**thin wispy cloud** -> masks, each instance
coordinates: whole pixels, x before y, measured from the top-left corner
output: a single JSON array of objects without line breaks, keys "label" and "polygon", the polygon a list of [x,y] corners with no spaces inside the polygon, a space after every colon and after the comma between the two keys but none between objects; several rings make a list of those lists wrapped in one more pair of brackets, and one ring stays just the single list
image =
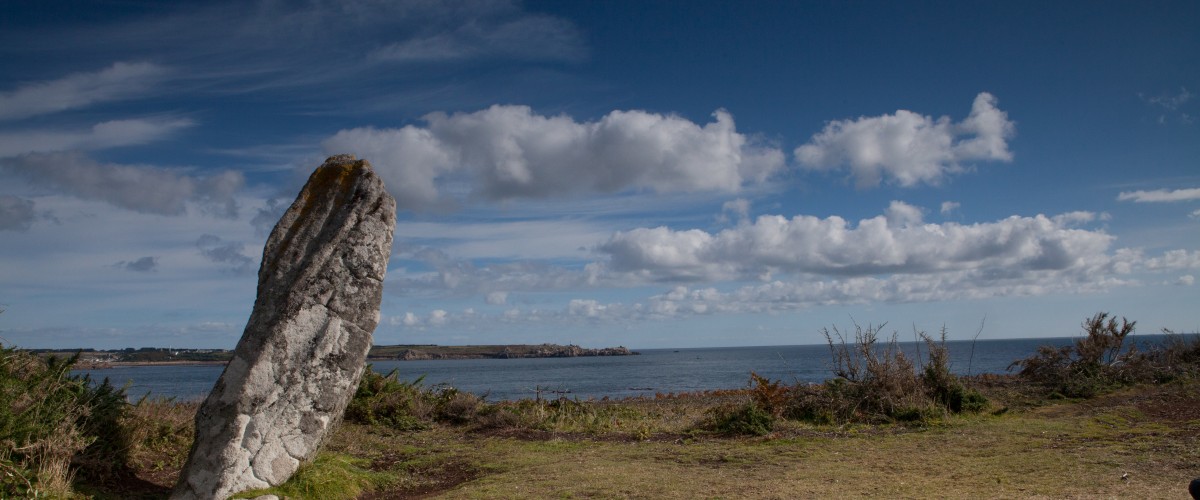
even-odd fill
[{"label": "thin wispy cloud", "polygon": [[98,162],[80,153],[25,154],[0,162],[0,170],[18,176],[33,185],[85,199],[102,201],[117,207],[140,212],[164,215],[179,215],[185,212],[188,202],[196,203],[210,213],[227,217],[235,216],[238,210],[234,195],[244,185],[244,177],[240,172],[230,171],[212,173],[201,176],[190,175],[180,170],[144,165],[128,165]]},{"label": "thin wispy cloud", "polygon": [[0,120],[14,120],[85,107],[96,103],[142,97],[146,91],[162,80],[169,73],[165,67],[147,62],[118,62],[97,72],[76,73],[54,80],[25,84],[13,90],[0,93]]},{"label": "thin wispy cloud", "polygon": [[152,143],[170,136],[181,130],[194,126],[196,122],[185,118],[147,118],[143,119],[126,119],[105,121],[82,130],[65,129],[0,131],[0,158],[15,156],[31,153],[44,153],[77,150],[97,150]]},{"label": "thin wispy cloud", "polygon": [[[396,1],[349,0],[306,2],[284,2],[260,0],[180,4],[162,9],[147,9],[145,15],[132,14],[68,33],[39,33],[39,38],[31,40],[26,32],[0,38],[14,43],[18,35],[35,50],[54,51],[69,49],[98,58],[132,52],[178,62],[177,88],[197,92],[245,93],[298,88],[330,90],[348,84],[347,76],[371,76],[353,83],[357,92],[365,85],[409,80],[406,72],[370,73],[379,67],[416,62],[427,63],[459,62],[483,59],[534,62],[577,61],[588,53],[582,36],[570,21],[552,16],[527,12],[520,3],[506,0]],[[79,37],[104,41],[87,47],[67,46],[65,41]]]},{"label": "thin wispy cloud", "polygon": [[572,24],[564,20],[548,16],[525,16],[509,20],[485,19],[475,22],[465,23],[450,31],[416,37],[391,44],[371,52],[368,57],[375,60],[401,63],[414,62],[448,62],[495,57],[530,60],[559,61],[576,61],[584,57],[586,53],[579,33]]},{"label": "thin wispy cloud", "polygon": [[1185,106],[1195,98],[1193,94],[1184,87],[1180,87],[1179,92],[1175,93],[1168,92],[1155,95],[1138,94],[1140,99],[1159,113],[1157,120],[1159,124],[1166,124],[1170,121],[1177,121],[1183,124],[1194,124],[1194,116],[1185,111]]},{"label": "thin wispy cloud", "polygon": [[1131,201],[1141,203],[1151,203],[1172,202],[1200,200],[1200,188],[1186,188],[1171,190],[1166,189],[1150,190],[1151,191],[1141,190],[1118,193],[1117,201]]}]

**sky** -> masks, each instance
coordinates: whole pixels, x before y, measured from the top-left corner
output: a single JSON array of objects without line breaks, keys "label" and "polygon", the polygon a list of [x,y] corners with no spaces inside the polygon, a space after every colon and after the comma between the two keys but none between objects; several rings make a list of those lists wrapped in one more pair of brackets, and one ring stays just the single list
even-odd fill
[{"label": "sky", "polygon": [[312,170],[331,154],[349,153],[369,161],[398,201],[398,218],[375,344],[553,343],[646,348],[823,343],[822,329],[885,324],[903,340],[945,329],[950,340],[1077,336],[1082,320],[1101,310],[1138,321],[1138,333],[1200,330],[1200,2],[1126,2],[755,2],[318,0],[201,2],[0,0],[0,309],[0,343],[30,348],[234,347],[251,312],[264,239]]}]

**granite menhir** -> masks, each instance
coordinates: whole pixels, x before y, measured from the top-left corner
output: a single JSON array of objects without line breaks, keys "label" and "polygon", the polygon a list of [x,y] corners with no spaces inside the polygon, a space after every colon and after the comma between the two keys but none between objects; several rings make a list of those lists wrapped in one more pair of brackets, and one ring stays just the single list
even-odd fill
[{"label": "granite menhir", "polygon": [[238,492],[277,485],[287,480],[301,464],[312,459],[329,432],[338,424],[362,374],[378,321],[383,282],[392,245],[396,203],[367,161],[348,155],[331,156],[317,169],[271,233],[264,248],[254,309],[232,359],[196,415],[196,436],[188,459],[173,493],[172,499],[222,499]]}]

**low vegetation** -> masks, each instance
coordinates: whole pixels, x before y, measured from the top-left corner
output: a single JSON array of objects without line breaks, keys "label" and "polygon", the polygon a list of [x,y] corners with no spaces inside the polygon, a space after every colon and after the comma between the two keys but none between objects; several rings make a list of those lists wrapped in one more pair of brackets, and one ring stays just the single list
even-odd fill
[{"label": "low vegetation", "polygon": [[1135,345],[1126,342],[1128,336],[1134,331],[1136,323],[1101,312],[1081,323],[1085,334],[1069,346],[1058,347],[1042,346],[1034,356],[1014,362],[1009,369],[1019,368],[1018,374],[1021,378],[1037,387],[1051,398],[1088,398],[1128,385],[1138,383],[1161,383],[1180,378],[1195,378],[1200,372],[1200,339],[1187,340],[1184,336],[1164,329],[1168,342],[1140,352]]},{"label": "low vegetation", "polygon": [[21,496],[63,496],[71,491],[71,481],[78,475],[89,480],[102,480],[119,472],[127,457],[129,429],[122,421],[129,408],[124,392],[105,381],[96,385],[86,377],[70,376],[69,371],[76,359],[44,358],[0,346],[0,497]]},{"label": "low vegetation", "polygon": [[[882,326],[856,326],[850,335],[834,328],[824,331],[830,350],[830,379],[822,384],[788,384],[751,373],[746,388],[618,400],[541,399],[493,402],[482,396],[367,370],[338,430],[323,453],[280,487],[245,494],[249,499],[264,492],[294,498],[410,498],[451,491],[466,497],[622,496],[681,497],[704,496],[974,496],[984,490],[988,496],[1177,496],[1173,485],[1194,473],[1200,456],[1200,339],[1170,333],[1166,343],[1139,351],[1129,340],[1136,323],[1099,313],[1083,322],[1084,335],[1069,347],[1047,347],[1013,364],[1010,375],[957,376],[950,368],[944,330],[936,337],[917,332],[923,347],[914,358],[899,350],[895,334],[881,341]],[[167,494],[186,458],[197,404],[157,400],[126,402],[124,390],[69,374],[74,359],[41,358],[9,347],[0,352],[0,497],[159,498]]]}]

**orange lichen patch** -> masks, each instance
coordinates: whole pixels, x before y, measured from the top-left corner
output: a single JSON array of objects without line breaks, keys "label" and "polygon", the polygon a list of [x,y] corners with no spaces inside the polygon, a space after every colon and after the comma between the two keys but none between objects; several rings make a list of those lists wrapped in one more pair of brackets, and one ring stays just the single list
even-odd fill
[{"label": "orange lichen patch", "polygon": [[334,205],[343,204],[351,197],[355,186],[354,178],[360,169],[370,169],[369,163],[364,160],[358,160],[352,155],[340,155],[331,157],[321,166],[315,170],[297,197],[300,208],[300,212],[285,236],[280,241],[268,265],[269,273],[274,274],[281,259],[289,248],[301,223],[308,220],[316,204],[316,200],[331,196]]}]

